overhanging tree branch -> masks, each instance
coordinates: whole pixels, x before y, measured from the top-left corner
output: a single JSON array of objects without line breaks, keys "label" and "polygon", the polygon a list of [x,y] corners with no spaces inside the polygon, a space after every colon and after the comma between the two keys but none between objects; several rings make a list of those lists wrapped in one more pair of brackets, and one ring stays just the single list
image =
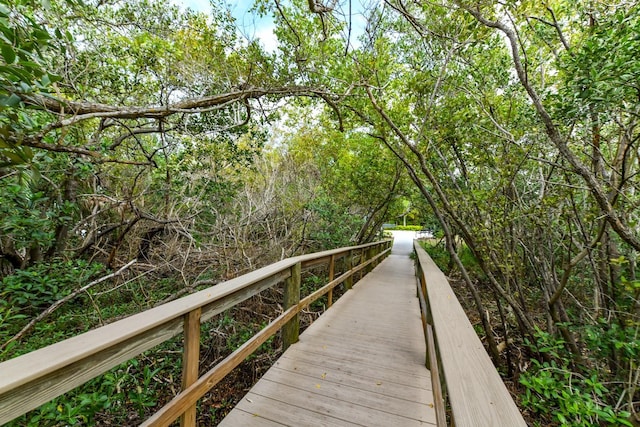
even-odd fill
[{"label": "overhanging tree branch", "polygon": [[257,99],[269,95],[282,97],[295,96],[308,96],[330,98],[332,94],[321,89],[302,86],[287,86],[278,88],[249,88],[206,97],[189,99],[164,106],[116,106],[105,104],[89,102],[62,100],[51,96],[33,95],[21,95],[22,100],[25,104],[43,108],[48,111],[64,115],[71,115],[71,117],[53,124],[50,128],[57,128],[67,126],[85,120],[96,118],[113,118],[126,119],[153,118],[157,119],[170,116],[177,113],[199,113],[211,111],[217,107],[223,108],[232,103],[252,99]]},{"label": "overhanging tree branch", "polygon": [[526,71],[521,59],[517,36],[515,32],[502,22],[489,20],[476,8],[464,5],[461,1],[457,1],[458,5],[474,17],[477,21],[486,26],[501,31],[507,38],[511,50],[513,63],[519,80],[534,105],[537,113],[543,123],[548,137],[562,155],[571,165],[577,174],[581,176],[589,188],[602,212],[606,215],[607,220],[620,238],[636,250],[640,250],[640,240],[615,210],[605,190],[597,178],[569,147],[566,139],[561,133],[543,104],[536,90],[528,79]]},{"label": "overhanging tree branch", "polygon": [[[221,110],[236,103],[243,103],[247,111],[246,119],[238,125],[245,124],[250,116],[249,100],[257,100],[266,96],[282,97],[302,96],[320,98],[325,102],[336,112],[341,130],[342,126],[342,117],[337,105],[339,97],[323,89],[304,86],[286,86],[275,88],[248,88],[200,98],[188,99],[164,106],[117,106],[92,102],[65,100],[50,95],[28,94],[17,94],[27,106],[39,108],[59,116],[59,120],[47,126],[37,134],[20,142],[19,144],[49,151],[70,153],[88,156],[100,160],[104,155],[89,148],[42,142],[46,135],[55,130],[69,127],[91,119],[148,119],[161,120],[176,114],[197,114]],[[161,127],[135,129],[119,137],[112,146],[117,146],[123,139],[137,134],[158,132]]]}]

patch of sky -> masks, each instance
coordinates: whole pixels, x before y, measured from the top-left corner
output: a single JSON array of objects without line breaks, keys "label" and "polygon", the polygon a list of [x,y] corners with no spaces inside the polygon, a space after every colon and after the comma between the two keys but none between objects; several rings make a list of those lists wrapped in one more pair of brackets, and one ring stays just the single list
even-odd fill
[{"label": "patch of sky", "polygon": [[[277,39],[274,33],[275,26],[272,15],[260,16],[252,10],[254,4],[253,0],[227,0],[225,3],[235,20],[239,33],[248,40],[260,40],[266,52],[275,52],[278,44]],[[360,46],[359,38],[364,34],[367,23],[367,15],[380,4],[380,0],[339,0],[328,2],[333,4],[333,15],[346,23],[343,38],[348,39],[351,47],[356,48]],[[169,0],[180,7],[191,9],[198,12],[210,13],[212,8],[210,0]]]},{"label": "patch of sky", "polygon": [[[265,50],[269,52],[274,52],[277,47],[277,40],[274,31],[275,25],[271,16],[260,16],[256,13],[252,11],[253,1],[249,0],[229,0],[224,3],[236,21],[236,25],[240,34],[245,38],[249,40],[259,39]],[[211,1],[207,0],[171,0],[173,4],[185,9],[190,9],[197,12],[210,13],[212,9]]]}]

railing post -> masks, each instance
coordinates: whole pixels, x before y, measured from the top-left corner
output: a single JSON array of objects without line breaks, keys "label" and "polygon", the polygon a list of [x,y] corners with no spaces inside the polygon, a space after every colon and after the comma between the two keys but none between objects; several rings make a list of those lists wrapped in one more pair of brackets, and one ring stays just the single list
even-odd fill
[{"label": "railing post", "polygon": [[[201,308],[198,308],[184,315],[184,337],[183,358],[182,381],[182,390],[184,390],[193,384],[198,379],[200,340],[200,333],[201,329],[200,324]],[[180,418],[180,427],[195,427],[197,418],[196,404],[186,409]]]},{"label": "railing post", "polygon": [[[376,256],[377,252],[377,245],[375,245],[370,247],[370,259]],[[371,268],[369,269],[373,270],[376,266],[376,261],[372,261],[372,262],[370,265]]]},{"label": "railing post", "polygon": [[[353,250],[349,250],[346,260],[346,270],[349,271],[353,268]],[[348,290],[352,288],[353,284],[353,274],[351,274],[345,281],[345,289]]]},{"label": "railing post", "polygon": [[[374,254],[373,249],[375,247],[371,246],[367,248],[366,253],[366,261],[368,261],[372,258]],[[372,261],[372,263],[368,264],[366,270],[366,274],[370,273],[372,270],[374,266]]]},{"label": "railing post", "polygon": [[426,305],[425,304],[426,316],[426,320],[428,324],[433,324],[433,319],[431,315],[431,312],[429,302],[427,295],[426,279],[425,277],[424,270],[423,272],[421,268],[420,271],[420,284],[423,296],[424,296]]},{"label": "railing post", "polygon": [[[434,398],[434,403],[436,411],[436,426],[446,426],[446,412],[444,404],[445,401],[442,384],[440,377],[434,333],[433,329],[431,324],[427,324],[426,334],[427,342],[427,354],[431,356],[428,361],[428,368],[430,371],[432,383],[432,387]],[[451,426],[455,427],[455,423],[453,419],[451,421]]]},{"label": "railing post", "polygon": [[[291,267],[291,276],[285,281],[284,292],[284,309],[286,310],[295,305],[300,301],[301,273],[301,263],[299,262]],[[299,337],[299,316],[297,313],[293,318],[282,327],[283,350],[285,350],[291,345],[297,342]]]},{"label": "railing post", "polygon": [[[329,265],[329,274],[328,281],[330,282],[334,280],[335,272],[335,254],[331,255]],[[328,308],[332,306],[333,302],[333,288],[329,290],[327,300],[327,306]]]}]

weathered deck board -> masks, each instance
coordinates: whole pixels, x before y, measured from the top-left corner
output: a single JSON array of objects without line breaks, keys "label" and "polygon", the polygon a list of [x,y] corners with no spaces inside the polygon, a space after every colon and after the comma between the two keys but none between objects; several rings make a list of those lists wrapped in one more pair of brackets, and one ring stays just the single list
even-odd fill
[{"label": "weathered deck board", "polygon": [[341,298],[322,316],[300,336],[300,341],[289,348],[274,365],[219,425],[225,427],[256,425],[319,426],[422,426],[435,425],[435,416],[429,371],[425,367],[425,344],[415,286],[412,261],[408,257],[407,248],[394,248],[394,253]]}]

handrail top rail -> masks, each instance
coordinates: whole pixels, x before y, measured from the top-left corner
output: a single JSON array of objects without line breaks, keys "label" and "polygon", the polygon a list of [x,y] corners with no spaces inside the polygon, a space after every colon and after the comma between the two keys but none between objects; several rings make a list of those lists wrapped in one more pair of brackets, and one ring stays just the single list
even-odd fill
[{"label": "handrail top rail", "polygon": [[469,320],[446,277],[418,242],[414,239],[414,248],[426,282],[427,302],[435,334],[440,361],[455,425],[460,427],[473,426],[521,426],[526,427],[526,423]]},{"label": "handrail top rail", "polygon": [[287,258],[234,278],[217,284],[205,289],[86,332],[0,363],[0,395],[27,383],[115,345],[179,318],[192,311],[205,306],[244,289],[262,280],[267,279],[285,271],[298,263],[304,264],[320,259],[376,245],[389,239],[355,246],[345,247]]}]

